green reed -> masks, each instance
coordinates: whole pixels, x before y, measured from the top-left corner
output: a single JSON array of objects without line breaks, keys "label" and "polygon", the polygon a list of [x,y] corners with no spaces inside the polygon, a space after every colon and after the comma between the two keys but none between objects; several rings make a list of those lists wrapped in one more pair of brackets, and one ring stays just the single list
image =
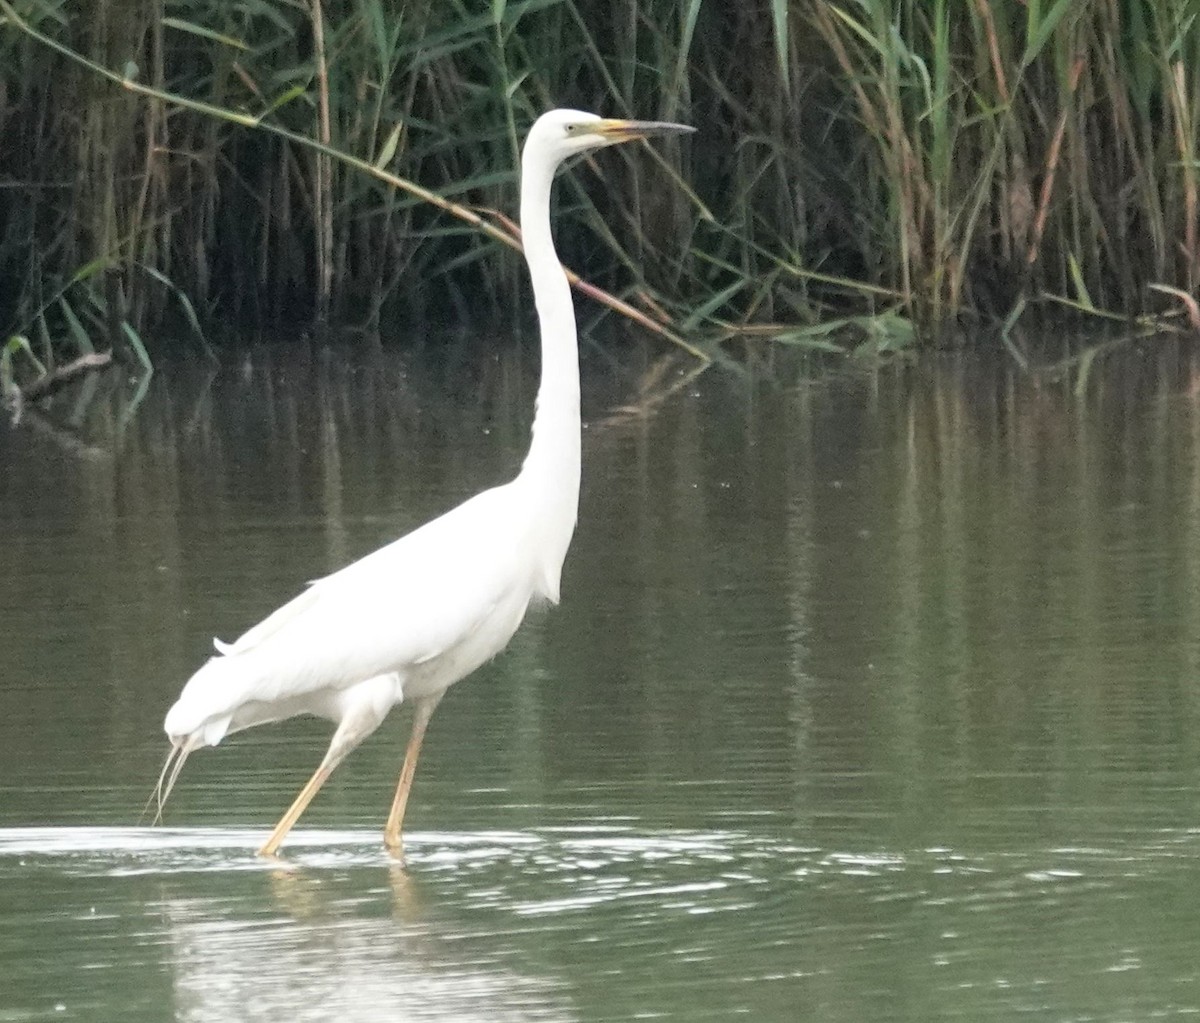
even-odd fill
[{"label": "green reed", "polygon": [[[506,244],[521,133],[541,109],[563,103],[623,115],[691,121],[702,133],[678,148],[592,160],[592,172],[563,179],[560,239],[565,261],[665,326],[706,346],[736,334],[818,347],[862,342],[870,351],[935,341],[982,317],[1011,323],[1030,305],[1121,316],[1184,310],[1200,282],[1197,140],[1200,120],[1200,21],[1194,0],[786,0],[757,5],[647,0],[621,7],[578,0],[337,0],[224,4],[213,0],[5,0],[0,16],[0,337],[28,337],[39,359],[52,362],[56,343],[75,350],[135,337],[150,353],[216,319],[283,330],[330,322],[369,329],[443,308],[464,316],[519,307],[525,277]],[[19,30],[16,19],[141,90],[125,88]],[[474,209],[491,234],[426,200],[419,188]]]},{"label": "green reed", "polygon": [[1200,106],[1198,7],[1190,0],[972,0],[959,4],[905,0],[864,0],[858,3],[817,3],[813,19],[851,93],[861,132],[856,142],[878,199],[865,236],[882,253],[881,278],[900,289],[908,309],[923,323],[944,322],[970,308],[1001,312],[1030,297],[1050,298],[1086,311],[1108,308],[1129,314],[1153,306],[1155,281],[1191,291],[1197,284],[1196,129]]}]

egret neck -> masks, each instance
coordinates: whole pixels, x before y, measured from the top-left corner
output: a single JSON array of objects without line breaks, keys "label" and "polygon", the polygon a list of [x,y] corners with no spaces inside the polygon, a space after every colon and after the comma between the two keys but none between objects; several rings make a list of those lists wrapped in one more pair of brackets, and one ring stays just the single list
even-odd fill
[{"label": "egret neck", "polygon": [[568,279],[554,249],[550,223],[549,202],[555,168],[543,161],[526,162],[521,183],[521,230],[541,329],[541,373],[530,448],[518,479],[528,488],[540,513],[532,527],[538,530],[543,540],[541,564],[537,568],[539,591],[557,604],[561,570],[576,522],[581,469],[580,391],[576,323]]}]

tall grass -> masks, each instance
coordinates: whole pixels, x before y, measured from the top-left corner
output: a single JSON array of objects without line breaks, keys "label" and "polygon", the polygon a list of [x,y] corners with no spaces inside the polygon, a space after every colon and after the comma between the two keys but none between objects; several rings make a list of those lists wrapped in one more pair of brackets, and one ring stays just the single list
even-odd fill
[{"label": "tall grass", "polygon": [[[162,336],[171,316],[297,328],[328,321],[374,329],[394,318],[444,310],[470,318],[486,307],[517,309],[523,281],[518,258],[442,210],[285,135],[310,138],[477,208],[511,215],[520,135],[540,110],[558,104],[697,123],[702,133],[679,149],[593,161],[594,173],[564,179],[560,240],[565,260],[691,335],[760,332],[784,341],[823,344],[832,324],[855,327],[880,344],[937,339],[978,316],[1002,319],[1037,301],[1086,312],[1125,314],[1172,309],[1200,285],[1197,137],[1200,132],[1200,25],[1194,0],[779,0],[758,4],[652,0],[617,6],[574,0],[286,0],[96,0],[18,0],[10,10],[46,36],[151,91],[137,96],[38,43],[0,10],[0,335],[26,334],[44,360],[64,338],[74,347]],[[167,92],[243,116],[245,125],[166,101]]]},{"label": "tall grass", "polygon": [[873,196],[862,235],[880,253],[879,278],[900,289],[906,307],[923,322],[940,323],[968,308],[1001,311],[1027,296],[1048,295],[1081,309],[1141,310],[1153,298],[1146,285],[1161,281],[1191,292],[1200,274],[1197,246],[1197,123],[1200,116],[1200,27],[1192,0],[933,0],[861,0],[851,3],[818,2],[812,10],[815,26],[835,58],[861,131],[855,147]]}]

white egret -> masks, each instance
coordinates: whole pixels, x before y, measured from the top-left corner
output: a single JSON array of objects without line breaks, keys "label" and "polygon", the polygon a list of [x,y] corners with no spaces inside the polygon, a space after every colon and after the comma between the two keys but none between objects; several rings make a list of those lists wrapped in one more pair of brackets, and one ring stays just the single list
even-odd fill
[{"label": "white egret", "polygon": [[445,690],[505,648],[535,597],[558,603],[561,569],[576,523],[581,464],[578,355],[574,309],[569,285],[554,248],[550,224],[551,185],[558,166],[569,156],[616,143],[693,129],[678,124],[607,119],[574,110],[554,110],[538,118],[527,136],[521,163],[520,220],[541,332],[541,374],[530,448],[518,475],[511,482],[485,491],[389,545],[314,583],[231,644],[215,643],[218,652],[193,675],[166,716],[164,727],[172,746],[157,786],[159,813],[189,753],[203,745],[213,746],[233,732],[305,713],[327,718],[337,726],[327,753],[259,852],[272,856],[332,771],[403,700],[414,702],[412,731],[384,834],[386,847],[399,855],[403,817],[426,727]]}]

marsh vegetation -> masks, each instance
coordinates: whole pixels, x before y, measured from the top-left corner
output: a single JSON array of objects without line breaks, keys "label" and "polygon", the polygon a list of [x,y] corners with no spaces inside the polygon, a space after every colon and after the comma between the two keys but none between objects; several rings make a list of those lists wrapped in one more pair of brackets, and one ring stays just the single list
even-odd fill
[{"label": "marsh vegetation", "polygon": [[512,234],[514,175],[522,132],[540,110],[558,104],[696,123],[702,134],[653,160],[605,157],[561,188],[561,245],[568,264],[669,331],[703,349],[737,334],[811,346],[891,348],[953,340],[964,325],[1013,323],[1030,309],[1200,326],[1193,296],[1200,278],[1200,26],[1192,0],[830,0],[738,4],[645,0],[616,7],[579,0],[239,2],[208,0],[0,0],[0,338],[12,337],[7,361],[51,361],[113,344],[138,361],[172,345],[199,344],[200,326],[215,322],[290,331],[326,324],[364,328],[447,312],[463,319],[516,313],[525,285],[518,257],[502,243]]}]

